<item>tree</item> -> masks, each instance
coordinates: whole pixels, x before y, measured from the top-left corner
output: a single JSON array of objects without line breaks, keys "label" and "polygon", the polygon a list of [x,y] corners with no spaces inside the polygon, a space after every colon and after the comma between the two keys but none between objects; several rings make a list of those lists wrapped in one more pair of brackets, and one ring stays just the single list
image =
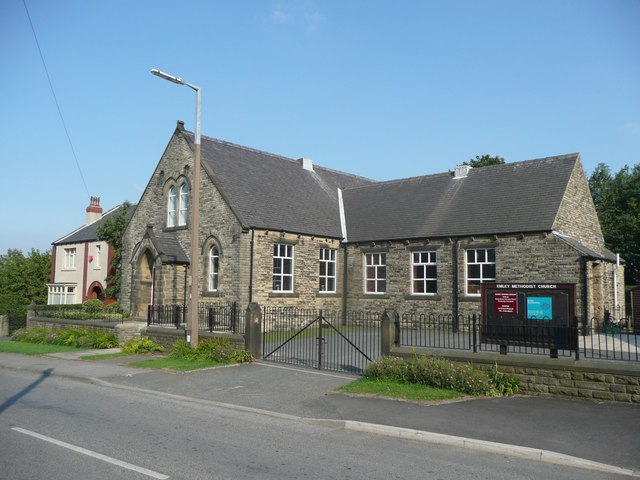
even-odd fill
[{"label": "tree", "polygon": [[98,228],[97,233],[97,240],[104,241],[114,250],[114,254],[107,278],[107,286],[104,294],[119,299],[121,284],[122,237],[127,224],[127,213],[131,206],[129,202],[124,202],[121,208]]},{"label": "tree", "polygon": [[463,163],[464,165],[468,165],[474,168],[479,168],[487,166],[494,165],[504,164],[505,162],[504,158],[497,156],[491,156],[487,154],[481,156],[477,155],[475,159],[471,159]]},{"label": "tree", "polygon": [[620,254],[625,261],[625,284],[640,284],[640,164],[630,168],[626,165],[616,175],[612,175],[608,166],[600,163],[589,177],[589,184],[607,247],[613,251]]},{"label": "tree", "polygon": [[5,255],[0,255],[0,314],[8,314],[18,316],[24,316],[28,304],[32,302],[43,304],[47,303],[47,284],[50,280],[51,270],[51,255],[49,251],[43,253],[33,248],[26,258],[21,250],[9,249]]}]

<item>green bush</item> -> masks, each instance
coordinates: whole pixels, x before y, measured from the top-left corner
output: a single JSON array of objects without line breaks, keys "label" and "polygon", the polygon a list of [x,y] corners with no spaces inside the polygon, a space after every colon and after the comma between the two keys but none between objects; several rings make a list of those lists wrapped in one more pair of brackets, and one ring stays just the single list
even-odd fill
[{"label": "green bush", "polygon": [[519,379],[514,373],[500,372],[497,363],[495,363],[491,370],[487,374],[490,381],[496,394],[501,395],[512,395],[519,392]]},{"label": "green bush", "polygon": [[83,348],[103,349],[116,347],[119,343],[115,334],[99,331],[94,331],[84,328],[71,328],[56,330],[48,330],[40,328],[22,329],[13,332],[11,338],[15,341],[44,344],[65,345]]},{"label": "green bush", "polygon": [[89,299],[91,300],[86,300],[83,304],[84,309],[87,313],[94,314],[102,311],[103,307],[103,305],[101,301],[96,299]]},{"label": "green bush", "polygon": [[199,360],[208,360],[220,363],[239,363],[248,362],[252,360],[251,354],[245,350],[235,347],[228,339],[218,337],[210,339],[206,339],[199,342],[197,349],[193,350],[185,340],[180,340],[174,343],[169,356],[176,359]]},{"label": "green bush", "polygon": [[451,389],[472,395],[484,395],[492,393],[493,387],[487,375],[470,364],[458,364],[439,357],[421,356],[415,356],[409,359],[402,359],[394,357],[383,357],[369,365],[365,373],[366,378],[385,378],[410,383],[421,384],[439,388]]},{"label": "green bush", "polygon": [[159,352],[164,351],[164,347],[156,343],[152,340],[144,336],[139,337],[130,339],[124,343],[122,347],[122,351],[126,353],[137,354],[142,353]]}]

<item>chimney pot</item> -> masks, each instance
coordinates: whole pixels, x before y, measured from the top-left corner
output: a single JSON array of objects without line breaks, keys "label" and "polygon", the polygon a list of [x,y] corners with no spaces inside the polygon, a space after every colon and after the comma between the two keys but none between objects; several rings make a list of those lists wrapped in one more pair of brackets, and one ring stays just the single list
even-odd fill
[{"label": "chimney pot", "polygon": [[103,211],[100,205],[100,197],[90,196],[90,205],[86,209],[86,221],[87,225],[94,222],[98,220],[102,217]]}]

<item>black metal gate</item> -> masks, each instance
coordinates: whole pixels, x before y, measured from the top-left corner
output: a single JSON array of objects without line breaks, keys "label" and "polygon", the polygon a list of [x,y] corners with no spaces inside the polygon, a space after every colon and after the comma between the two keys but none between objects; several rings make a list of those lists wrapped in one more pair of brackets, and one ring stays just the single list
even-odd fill
[{"label": "black metal gate", "polygon": [[320,310],[307,310],[291,308],[272,308],[266,307],[263,311],[263,330],[262,347],[264,360],[291,364],[324,370],[340,371],[355,374],[362,374],[369,363],[380,356],[380,322],[378,313],[353,313],[344,317],[334,312],[324,312]]}]

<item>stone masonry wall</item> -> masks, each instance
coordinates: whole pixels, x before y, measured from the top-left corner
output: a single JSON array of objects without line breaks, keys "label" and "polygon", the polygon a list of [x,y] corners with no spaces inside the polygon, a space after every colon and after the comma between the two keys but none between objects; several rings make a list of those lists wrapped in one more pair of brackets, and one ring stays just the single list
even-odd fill
[{"label": "stone masonry wall", "polygon": [[[401,312],[422,313],[437,315],[452,313],[454,306],[454,295],[457,296],[459,313],[464,315],[481,313],[481,297],[466,295],[466,248],[496,248],[496,283],[576,283],[576,296],[578,300],[583,293],[580,255],[565,243],[554,236],[535,233],[482,238],[478,237],[448,240],[438,239],[432,241],[390,242],[374,246],[367,244],[348,246],[348,310],[381,311],[385,309],[393,309]],[[412,295],[411,253],[419,250],[434,250],[437,256],[437,295]],[[386,252],[387,293],[382,294],[364,294],[364,253]],[[454,286],[454,255],[457,263],[457,284]],[[578,307],[578,316],[582,315],[580,302],[576,302]]]},{"label": "stone masonry wall", "polygon": [[[200,187],[201,194],[200,229],[200,262],[199,271],[201,300],[215,302],[222,298],[226,301],[239,301],[242,296],[240,289],[241,283],[247,277],[241,272],[247,256],[248,243],[235,216],[213,184],[206,168],[202,168]],[[191,249],[190,216],[186,226],[166,228],[167,186],[185,177],[188,182],[192,182],[193,152],[181,134],[175,134],[159,162],[128,226],[123,237],[123,264],[121,304],[133,312],[140,310],[136,307],[136,290],[140,285],[139,265],[132,262],[135,246],[142,240],[148,225],[153,225],[153,232],[174,232],[188,256]],[[160,260],[156,258],[156,286],[155,295],[156,303],[182,303],[184,298],[184,266],[162,265]],[[217,291],[208,291],[209,251],[213,244],[218,245],[220,262]],[[190,273],[187,277],[187,289],[190,289]],[[137,258],[141,258],[143,252],[137,252]]]},{"label": "stone masonry wall", "polygon": [[571,176],[554,224],[554,229],[570,236],[586,246],[601,254],[604,252],[604,240],[591,194],[582,164],[578,161]]},{"label": "stone masonry wall", "polygon": [[[340,310],[342,305],[342,286],[343,252],[340,248],[340,242],[335,239],[265,231],[255,231],[254,249],[253,302],[257,302],[263,306],[274,306],[283,307],[290,306],[313,309]],[[281,293],[273,291],[273,258],[274,246],[278,243],[294,245],[294,284],[293,293]],[[327,248],[336,250],[336,267],[337,281],[335,293],[319,293],[319,257],[321,248]]]}]

